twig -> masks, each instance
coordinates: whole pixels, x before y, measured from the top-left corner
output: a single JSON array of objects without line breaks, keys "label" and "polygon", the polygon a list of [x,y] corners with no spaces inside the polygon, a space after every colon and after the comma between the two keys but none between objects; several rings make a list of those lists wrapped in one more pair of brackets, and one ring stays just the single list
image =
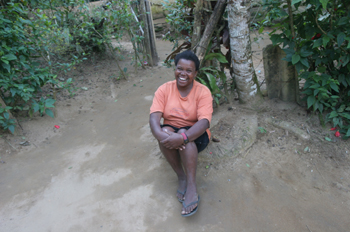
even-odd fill
[{"label": "twig", "polygon": [[7,141],[8,140],[4,138],[4,139],[11,147],[17,151],[17,150],[11,143]]},{"label": "twig", "polygon": [[251,25],[252,23],[255,19],[257,15],[258,14],[261,7],[261,5],[259,5],[259,7],[252,21],[251,20]]},{"label": "twig", "polygon": [[312,232],[308,227],[306,224],[307,229],[311,232]]},{"label": "twig", "polygon": [[315,167],[317,171],[320,175],[324,181],[326,183],[324,183],[326,186],[327,182],[326,180],[318,169],[316,165],[312,162],[312,163]]}]

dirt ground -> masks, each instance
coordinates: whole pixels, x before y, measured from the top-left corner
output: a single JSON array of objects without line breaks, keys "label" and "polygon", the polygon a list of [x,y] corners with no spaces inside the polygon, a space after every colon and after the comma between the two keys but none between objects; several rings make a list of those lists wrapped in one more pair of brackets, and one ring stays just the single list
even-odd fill
[{"label": "dirt ground", "polygon": [[[173,69],[162,65],[134,71],[127,55],[131,44],[125,43],[125,58],[121,65],[128,68],[128,80],[117,80],[118,70],[113,60],[106,57],[100,57],[87,61],[63,78],[73,77],[78,90],[72,98],[65,92],[60,92],[55,119],[48,117],[20,118],[23,135],[15,136],[4,134],[0,139],[0,231],[8,232],[31,231],[186,231],[313,231],[350,231],[350,143],[334,137],[334,132],[320,126],[317,116],[307,113],[305,109],[295,104],[266,99],[259,106],[249,107],[234,101],[230,104],[224,104],[215,109],[213,119],[216,123],[216,136],[223,139],[227,132],[235,129],[234,119],[253,114],[257,118],[258,126],[265,129],[266,133],[258,131],[256,140],[247,151],[239,155],[221,156],[216,153],[212,144],[200,154],[197,175],[198,190],[201,197],[197,214],[188,218],[180,217],[181,207],[176,197],[177,178],[161,154],[148,126],[149,109],[154,93],[158,86],[174,78]],[[273,126],[265,121],[269,116],[286,121],[310,135],[310,140],[303,140],[291,132]],[[265,39],[253,44],[254,64],[261,83],[263,79],[262,48],[269,42]],[[161,62],[171,51],[172,45],[159,39],[157,47]],[[26,140],[30,146],[19,145]],[[332,138],[331,142],[324,140],[325,136]],[[57,130],[54,125],[61,126]]]}]

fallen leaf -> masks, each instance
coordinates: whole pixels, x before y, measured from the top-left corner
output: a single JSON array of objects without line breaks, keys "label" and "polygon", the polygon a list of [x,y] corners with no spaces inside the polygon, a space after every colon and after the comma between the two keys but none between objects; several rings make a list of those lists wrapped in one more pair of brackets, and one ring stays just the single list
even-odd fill
[{"label": "fallen leaf", "polygon": [[250,165],[248,164],[245,165],[248,167],[250,167]]},{"label": "fallen leaf", "polygon": [[325,140],[330,141],[332,141],[329,137],[325,137]]},{"label": "fallen leaf", "polygon": [[204,168],[208,169],[209,167],[209,165],[208,165]]}]

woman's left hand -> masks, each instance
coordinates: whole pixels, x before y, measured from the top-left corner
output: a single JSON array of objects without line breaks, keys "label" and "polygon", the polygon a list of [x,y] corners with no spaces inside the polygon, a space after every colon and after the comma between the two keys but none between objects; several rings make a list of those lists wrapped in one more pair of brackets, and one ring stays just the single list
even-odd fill
[{"label": "woman's left hand", "polygon": [[182,135],[166,130],[164,130],[168,135],[169,133],[169,137],[161,141],[160,141],[166,148],[171,149],[175,149],[184,150],[185,148],[185,147]]}]

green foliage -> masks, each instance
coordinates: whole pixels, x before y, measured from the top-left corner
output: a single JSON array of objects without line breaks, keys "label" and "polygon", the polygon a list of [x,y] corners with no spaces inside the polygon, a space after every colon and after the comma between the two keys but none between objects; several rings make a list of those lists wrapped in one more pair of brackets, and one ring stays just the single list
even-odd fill
[{"label": "green foliage", "polygon": [[[165,35],[164,39],[174,43],[174,48],[178,47],[178,41],[184,37],[183,35],[192,35],[193,27],[193,16],[190,9],[194,7],[195,0],[177,0],[173,3],[171,3],[167,0],[164,0],[163,6],[164,10],[168,13],[166,17],[166,21],[170,26],[170,30]],[[186,36],[186,40],[191,40],[190,36]]]},{"label": "green foliage", "polygon": [[[225,71],[220,70],[212,65],[210,66],[200,68],[197,78],[201,83],[207,86],[210,90],[217,105],[219,105],[219,100],[221,97],[225,97],[227,101],[227,96],[223,93],[221,89],[223,89],[225,84],[226,84],[226,76],[224,72]],[[209,53],[204,57],[204,61],[202,62],[211,61],[215,59],[219,62],[223,64],[228,63],[228,62],[225,57],[222,53]]]},{"label": "green foliage", "polygon": [[0,105],[0,126],[4,129],[8,129],[13,133],[14,133],[15,127],[15,123],[14,119],[10,119],[9,116],[8,110],[10,110],[13,108],[8,106],[4,107],[3,107],[1,103]]},{"label": "green foliage", "polygon": [[[326,120],[332,122],[334,127],[338,126],[341,133],[345,134],[344,138],[350,138],[350,42],[350,15],[348,7],[343,1],[313,0],[293,0],[292,3],[296,10],[294,11],[293,16],[295,34],[293,37],[288,15],[282,13],[277,15],[270,13],[267,16],[269,20],[274,20],[278,19],[283,21],[275,25],[275,29],[271,34],[271,39],[274,45],[282,45],[286,54],[285,60],[295,66],[300,78],[305,80],[304,89],[305,99],[307,103],[307,107],[320,112],[327,112]],[[282,2],[269,0],[265,0],[264,2],[267,12],[271,9],[275,12],[282,8]]]},{"label": "green foliage", "polygon": [[43,89],[52,88],[55,98],[57,89],[67,89],[72,96],[75,90],[72,78],[63,81],[59,76],[68,72],[76,65],[83,61],[87,55],[97,52],[104,52],[107,48],[114,54],[121,46],[115,48],[111,45],[112,35],[118,43],[125,33],[129,34],[136,50],[136,44],[141,43],[143,37],[136,33],[140,25],[136,20],[130,9],[131,0],[124,0],[112,1],[104,7],[91,8],[84,0],[41,0],[9,0],[6,6],[0,7],[0,96],[8,107],[0,106],[1,127],[13,131],[13,121],[7,118],[7,110],[13,110],[17,111],[28,110],[31,117],[36,112],[54,117],[52,110],[55,100],[47,96],[43,97]]}]

